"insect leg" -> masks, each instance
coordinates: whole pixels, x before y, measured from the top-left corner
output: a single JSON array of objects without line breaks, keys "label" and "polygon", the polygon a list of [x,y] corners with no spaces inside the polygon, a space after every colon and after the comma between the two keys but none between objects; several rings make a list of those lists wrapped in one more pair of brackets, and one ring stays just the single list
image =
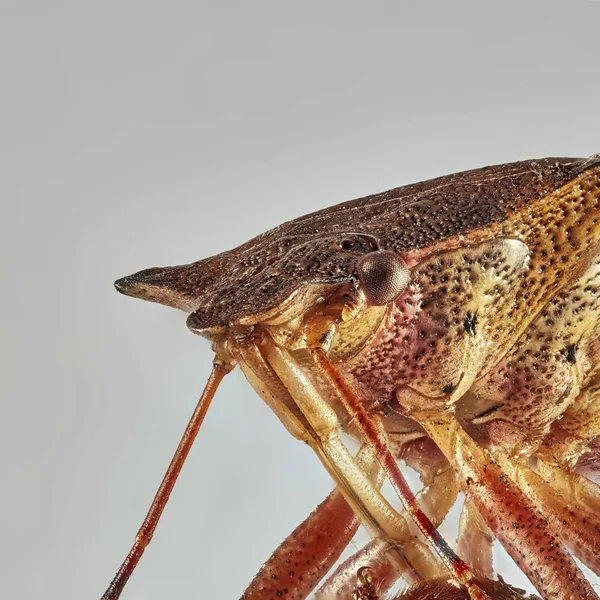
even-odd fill
[{"label": "insect leg", "polygon": [[364,438],[373,449],[391,483],[407,511],[418,526],[424,536],[434,548],[454,578],[467,588],[472,599],[486,599],[490,598],[474,582],[474,576],[468,565],[457,556],[442,537],[421,508],[415,496],[408,485],[402,473],[396,460],[391,453],[385,435],[366,411],[361,402],[337,368],[329,359],[324,351],[320,348],[315,348],[311,351],[314,361],[320,368],[324,376],[336,392],[348,412],[357,424]]},{"label": "insect leg", "polygon": [[241,600],[259,600],[286,595],[296,598],[307,597],[339,557],[358,529],[359,521],[354,512],[337,488],[320,504],[310,516],[293,531],[275,551],[256,576],[243,594]]},{"label": "insect leg", "polygon": [[599,599],[592,587],[547,522],[527,497],[493,460],[490,455],[467,435],[452,412],[420,413],[414,411],[410,414],[419,422],[453,464],[464,484],[463,491],[473,502],[488,526],[515,562],[545,599],[568,600],[575,598],[584,600]]},{"label": "insect leg", "polygon": [[368,567],[370,576],[374,583],[378,593],[384,595],[402,575],[388,559],[387,555],[391,549],[390,543],[380,537],[377,537],[356,553],[343,562],[319,589],[315,596],[316,600],[328,600],[332,598],[351,598],[357,586],[357,574],[360,568]]},{"label": "insect leg", "polygon": [[[262,599],[267,596],[277,597],[288,595],[299,598],[307,597],[326,574],[356,533],[360,521],[339,490],[334,490],[303,523],[298,526],[275,551],[253,580],[244,593],[241,600]],[[357,455],[358,462],[364,469],[373,473],[373,477],[381,482],[380,469],[373,470],[375,460],[369,449],[364,446]]]},{"label": "insect leg", "polygon": [[526,465],[516,461],[499,452],[496,457],[503,470],[513,479],[534,505],[539,506],[550,523],[557,532],[562,535],[565,545],[596,574],[600,574],[600,520],[598,516],[586,510],[582,507],[570,504],[536,473]]},{"label": "insect leg", "polygon": [[[254,598],[261,599],[270,593],[274,597],[278,597],[278,592],[283,596],[287,594],[306,598],[352,538],[359,524],[354,511],[346,501],[340,491],[336,490],[279,546],[251,583],[242,597],[243,600]],[[238,346],[234,350],[243,371],[248,380],[293,435],[311,445],[315,443],[316,434],[309,423],[293,404],[293,400],[279,379],[254,346]],[[363,446],[355,459],[362,470],[370,474],[370,478],[378,487],[382,484],[381,470],[369,449]]]},{"label": "insect leg", "polygon": [[[356,585],[356,575],[359,568],[367,565],[378,594],[384,596],[401,575],[386,557],[390,547],[383,538],[377,538],[347,560],[333,573],[319,590],[316,598],[324,600],[335,597],[350,597]],[[436,527],[441,523],[456,500],[458,489],[454,470],[442,455],[442,469],[439,460],[421,465],[410,459],[412,452],[422,448],[422,442],[426,443],[431,440],[419,440],[407,444],[412,448],[416,443],[419,447],[403,451],[403,458],[419,471],[425,487],[416,495],[424,510],[430,517]]]},{"label": "insect leg", "polygon": [[118,571],[102,597],[102,600],[117,600],[139,561],[146,547],[150,542],[163,511],[205,416],[211,401],[222,379],[232,369],[231,365],[215,360],[212,371],[194,412],[187,426],[144,521],[137,534],[133,545]]},{"label": "insect leg", "polygon": [[574,472],[566,466],[560,465],[545,458],[538,455],[538,471],[543,478],[560,494],[570,502],[582,507],[593,514],[600,514],[600,486],[583,475]]},{"label": "insect leg", "polygon": [[[382,536],[395,547],[394,553],[398,568],[405,569],[403,558],[420,578],[427,579],[441,575],[438,563],[424,544],[412,534],[405,518],[394,510],[358,464],[341,441],[338,434],[339,424],[335,412],[319,394],[304,370],[297,365],[291,355],[284,349],[265,339],[259,348],[270,367],[287,389],[297,408],[308,421],[315,437],[309,434],[305,440],[313,449],[338,486],[348,502],[359,515],[362,522],[373,537]],[[256,390],[264,396],[268,396],[268,390],[257,386]]]},{"label": "insect leg", "polygon": [[555,422],[537,452],[537,469],[540,475],[562,496],[570,502],[583,508],[593,514],[600,514],[600,486],[583,475],[573,471],[578,458],[589,451],[589,435],[593,437],[595,432],[585,425],[576,424],[572,431],[567,431]]},{"label": "insect leg", "polygon": [[493,560],[492,547],[494,538],[488,527],[470,498],[466,497],[463,506],[459,522],[459,532],[457,550],[458,554],[479,574],[487,578],[493,578]]},{"label": "insect leg", "polygon": [[435,528],[439,527],[456,501],[459,490],[459,486],[454,469],[430,438],[424,436],[420,439],[411,441],[404,445],[399,457],[409,466],[419,473],[423,487],[417,494],[416,498],[423,511],[431,521]]}]

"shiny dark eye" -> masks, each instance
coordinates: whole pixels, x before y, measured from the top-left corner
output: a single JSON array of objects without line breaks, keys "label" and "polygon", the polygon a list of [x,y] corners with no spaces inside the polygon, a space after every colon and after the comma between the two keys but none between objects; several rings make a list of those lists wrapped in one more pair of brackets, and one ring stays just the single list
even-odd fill
[{"label": "shiny dark eye", "polygon": [[399,256],[393,252],[381,250],[367,254],[358,262],[358,274],[360,286],[364,293],[369,304],[380,306],[389,303],[398,297],[409,283],[409,271],[405,264]]}]

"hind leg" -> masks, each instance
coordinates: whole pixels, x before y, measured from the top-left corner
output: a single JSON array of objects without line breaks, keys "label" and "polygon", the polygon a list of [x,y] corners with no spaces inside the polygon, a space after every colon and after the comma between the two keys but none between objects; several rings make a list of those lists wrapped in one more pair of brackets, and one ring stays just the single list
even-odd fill
[{"label": "hind leg", "polygon": [[435,444],[430,438],[425,436],[421,438],[404,444],[398,457],[419,474],[423,486],[415,498],[435,528],[439,527],[456,501],[459,490],[459,485],[453,468]]},{"label": "hind leg", "polygon": [[561,542],[551,526],[539,512],[537,508],[517,485],[509,478],[487,452],[475,443],[466,433],[451,411],[434,414],[412,413],[456,469],[465,494],[471,499],[488,526],[510,555],[545,599],[598,599],[597,595]]},{"label": "hind leg", "polygon": [[575,472],[579,459],[586,460],[587,456],[594,456],[594,442],[600,435],[600,376],[596,374],[578,395],[559,423],[554,424],[538,450],[538,472],[554,489],[571,502],[580,506],[594,514],[600,514],[600,486],[580,473]]},{"label": "hind leg", "polygon": [[582,507],[569,502],[559,494],[541,477],[526,465],[508,457],[498,452],[496,457],[501,467],[520,488],[534,505],[538,507],[557,533],[559,533],[571,551],[591,569],[596,573],[600,575],[600,520],[597,514],[593,514]]},{"label": "hind leg", "polygon": [[494,538],[488,527],[471,499],[467,497],[464,502],[459,523],[459,533],[457,547],[457,552],[474,570],[478,574],[489,579],[493,578],[493,556],[492,547]]},{"label": "hind leg", "polygon": [[594,514],[600,514],[600,486],[586,477],[574,471],[577,464],[578,459],[588,451],[588,446],[585,441],[567,432],[556,423],[537,452],[537,470],[546,482],[563,497],[570,502]]},{"label": "hind leg", "polygon": [[[434,525],[439,526],[456,501],[458,489],[454,470],[430,439],[424,438],[405,444],[400,453],[401,457],[420,474],[424,486],[417,495],[417,500]],[[317,596],[318,600],[328,600],[332,598],[351,598],[356,588],[358,570],[367,567],[375,589],[382,599],[399,578],[401,574],[386,557],[391,545],[381,538],[376,538],[338,567],[319,590]]]},{"label": "hind leg", "polygon": [[368,543],[365,547],[350,557],[339,566],[319,589],[315,596],[316,600],[348,599],[352,598],[357,589],[359,571],[366,568],[378,595],[385,595],[389,590],[402,575],[388,559],[387,555],[390,550],[390,544],[382,538],[378,537]]},{"label": "hind leg", "polygon": [[284,540],[261,569],[242,596],[242,600],[260,600],[273,597],[306,598],[339,557],[357,531],[359,522],[352,509],[338,490],[334,490],[321,505]]}]

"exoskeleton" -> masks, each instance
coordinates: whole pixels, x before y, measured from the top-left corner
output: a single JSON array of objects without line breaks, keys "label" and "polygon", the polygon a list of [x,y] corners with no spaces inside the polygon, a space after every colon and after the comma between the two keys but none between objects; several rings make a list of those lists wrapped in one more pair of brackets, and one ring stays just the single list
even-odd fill
[{"label": "exoskeleton", "polygon": [[[211,341],[215,354],[213,370],[197,408],[132,549],[103,598],[116,600],[147,545],[221,377],[237,365],[292,435],[311,446],[335,482],[335,490],[276,550],[243,595],[244,600],[301,599],[316,590],[316,598],[382,599],[401,577],[408,585],[397,599],[522,598],[523,594],[493,575],[492,542],[497,539],[545,599],[598,599],[574,558],[600,574],[600,492],[596,480],[600,461],[600,154],[587,159],[557,158],[526,161],[473,170],[407,186],[338,205],[288,222],[230,251],[188,265],[144,270],[115,282],[119,292],[186,311],[188,328]],[[465,493],[457,545],[453,550],[436,531],[461,492]],[[323,579],[361,524],[370,532],[373,541]],[[419,472],[424,487],[415,495],[402,475],[402,462]],[[397,492],[400,502],[391,504],[380,491],[386,477]],[[357,453],[350,452],[340,435],[344,431],[362,444]]]}]

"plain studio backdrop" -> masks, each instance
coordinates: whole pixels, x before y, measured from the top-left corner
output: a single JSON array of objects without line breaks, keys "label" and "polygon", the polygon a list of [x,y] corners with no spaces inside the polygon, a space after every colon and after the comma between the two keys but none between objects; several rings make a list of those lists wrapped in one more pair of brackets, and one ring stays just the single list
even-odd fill
[{"label": "plain studio backdrop", "polygon": [[[113,288],[114,279],[146,267],[189,262],[228,249],[281,222],[331,204],[408,183],[478,166],[544,156],[586,156],[600,151],[600,2],[402,3],[362,2],[168,2],[3,0],[0,17],[2,363],[0,586],[4,599],[98,599],[127,552],[209,373],[211,354],[207,342],[186,331],[184,313],[120,296]],[[331,489],[331,481],[308,448],[291,439],[237,371],[218,392],[153,541],[127,587],[123,599],[207,598],[235,600],[273,549]],[[524,585],[525,578],[499,563],[504,578]]]}]

